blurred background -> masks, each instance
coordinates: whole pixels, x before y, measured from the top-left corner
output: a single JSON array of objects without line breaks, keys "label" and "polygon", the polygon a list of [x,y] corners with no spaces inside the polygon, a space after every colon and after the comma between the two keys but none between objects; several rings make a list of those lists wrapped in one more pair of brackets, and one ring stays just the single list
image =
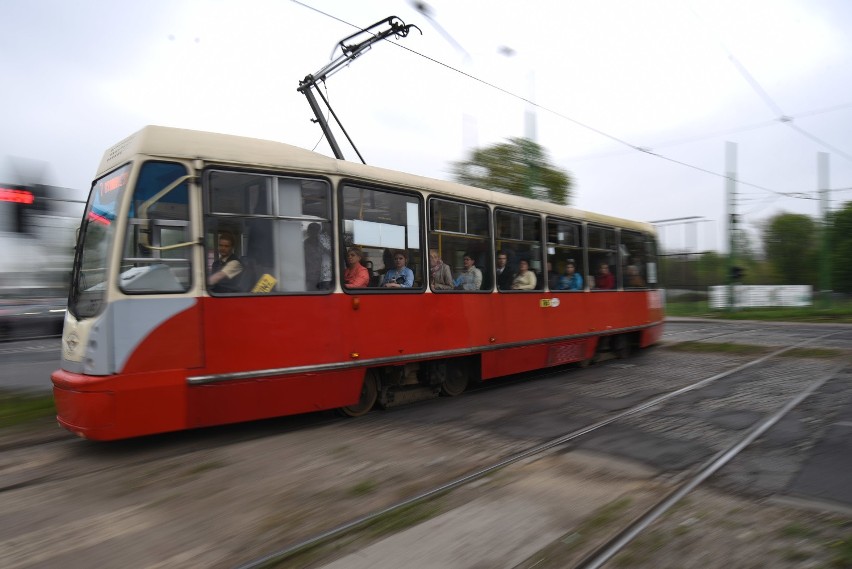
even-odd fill
[{"label": "blurred background", "polygon": [[79,225],[84,205],[83,189],[66,188],[44,183],[48,175],[48,165],[31,160],[6,156],[5,160],[7,179],[0,179],[0,309],[0,340],[59,334],[63,323],[69,275],[72,263],[76,229]]}]

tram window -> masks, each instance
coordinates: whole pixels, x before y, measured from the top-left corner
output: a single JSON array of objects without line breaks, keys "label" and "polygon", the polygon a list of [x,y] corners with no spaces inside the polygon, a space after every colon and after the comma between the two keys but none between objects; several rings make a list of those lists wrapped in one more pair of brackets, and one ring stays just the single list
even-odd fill
[{"label": "tram window", "polygon": [[437,272],[437,282],[432,282],[432,290],[490,291],[493,287],[491,264],[493,256],[489,228],[489,213],[486,207],[440,199],[431,199],[429,203],[429,230],[430,276],[433,264],[431,257],[435,255],[437,260],[448,266],[449,279],[444,271]]},{"label": "tram window", "polygon": [[333,289],[333,238],[331,222],[330,185],[324,181],[242,172],[212,171],[207,173],[204,180],[207,213],[206,224],[207,275],[213,275],[213,264],[218,254],[218,236],[223,233],[234,235],[233,253],[239,260],[241,270],[226,287],[211,284],[214,279],[208,278],[208,286],[214,294],[267,294],[316,293]]},{"label": "tram window", "polygon": [[208,180],[210,212],[216,214],[238,214],[268,215],[272,212],[271,199],[271,177],[254,174],[212,171],[209,175]]},{"label": "tram window", "polygon": [[341,252],[341,262],[345,264],[345,251],[354,246],[359,246],[363,253],[361,263],[368,268],[370,274],[369,287],[384,290],[422,289],[428,280],[421,243],[422,204],[419,196],[391,191],[367,188],[346,184],[340,188],[340,200],[342,205]]},{"label": "tram window", "polygon": [[587,229],[588,253],[588,269],[587,280],[591,290],[615,290],[619,288],[620,273],[619,269],[616,232],[614,228],[589,225]]},{"label": "tram window", "polygon": [[643,234],[636,232],[622,230],[620,236],[620,253],[621,265],[625,289],[642,289],[647,288],[648,278],[646,262],[646,238]]},{"label": "tram window", "polygon": [[188,192],[187,182],[180,179],[187,174],[185,166],[178,163],[149,161],[143,164],[139,173],[130,206],[118,284],[121,290],[127,293],[177,293],[187,291],[191,284],[191,262],[194,243],[190,231]]},{"label": "tram window", "polygon": [[552,219],[547,220],[547,241],[548,285],[550,290],[561,291],[583,291],[586,284],[583,258],[582,237],[582,226],[578,223]]},{"label": "tram window", "polygon": [[[542,224],[539,216],[508,211],[496,210],[495,215],[495,223],[497,238],[497,250],[506,253],[508,270],[514,275],[513,283],[510,290],[543,290],[545,285],[545,274],[541,246]],[[527,271],[520,275],[521,271],[520,260],[527,260]]]},{"label": "tram window", "polygon": [[657,245],[654,236],[650,235],[645,235],[646,269],[648,287],[656,288],[658,284],[657,271]]}]

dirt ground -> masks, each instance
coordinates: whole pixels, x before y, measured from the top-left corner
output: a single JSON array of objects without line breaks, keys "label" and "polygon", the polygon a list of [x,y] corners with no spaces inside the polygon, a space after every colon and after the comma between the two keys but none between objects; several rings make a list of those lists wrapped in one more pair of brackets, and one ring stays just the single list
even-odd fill
[{"label": "dirt ground", "polygon": [[[102,445],[60,437],[58,442],[34,446],[5,447],[0,462],[3,508],[0,514],[0,565],[8,569],[29,567],[216,568],[234,567],[488,464],[495,455],[509,456],[524,445],[499,436],[438,425],[390,431],[380,415],[356,421],[272,422],[241,430],[234,441],[223,441],[218,434],[185,435],[123,445]],[[319,567],[337,561],[332,567],[357,567],[353,560],[369,554],[352,552],[376,546],[381,564],[371,561],[369,567],[569,567],[626,520],[635,516],[669,484],[645,466],[588,453],[558,451],[515,465],[406,513],[377,520],[354,537],[278,565],[282,567]],[[611,562],[612,566],[641,568],[838,567],[839,547],[852,531],[851,519],[760,502],[703,489],[683,502]],[[35,432],[54,437],[54,430]]]},{"label": "dirt ground", "polygon": [[[76,439],[49,422],[18,430],[0,430],[0,568],[143,569],[233,568],[467,474],[549,438],[589,424],[617,410],[739,361],[730,357],[660,352],[654,357],[589,368],[577,374],[506,385],[492,390],[375,413],[352,421],[324,413],[110,443],[94,443]],[[705,452],[714,453],[743,427],[706,426],[716,415],[702,412],[701,403],[683,403],[656,421],[622,425],[595,446],[567,445],[520,462],[404,512],[380,516],[345,538],[274,566],[339,569],[471,569],[572,567],[677,482],[678,462],[701,445],[692,437],[712,435],[719,441]],[[657,521],[606,566],[619,568],[784,569],[852,567],[852,512],[830,513],[777,498],[832,414],[826,412],[844,389],[815,396],[801,413],[804,427],[751,450],[753,457],[728,465],[733,475],[712,479]],[[772,371],[754,380],[768,409],[793,383]],[[729,396],[744,412],[753,409],[755,398],[741,396],[735,381]],[[660,440],[673,444],[665,466],[661,453]],[[703,422],[691,423],[693,411]],[[809,374],[819,366],[808,362]]]}]

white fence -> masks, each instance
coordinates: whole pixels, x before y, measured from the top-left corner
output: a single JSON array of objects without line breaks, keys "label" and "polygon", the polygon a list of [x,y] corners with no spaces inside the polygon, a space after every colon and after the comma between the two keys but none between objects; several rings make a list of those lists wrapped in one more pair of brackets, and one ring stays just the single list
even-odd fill
[{"label": "white fence", "polygon": [[735,285],[731,287],[722,285],[709,287],[709,305],[711,309],[719,309],[731,306],[730,294],[733,289],[734,307],[746,308],[761,307],[803,307],[812,305],[812,287],[808,285]]}]

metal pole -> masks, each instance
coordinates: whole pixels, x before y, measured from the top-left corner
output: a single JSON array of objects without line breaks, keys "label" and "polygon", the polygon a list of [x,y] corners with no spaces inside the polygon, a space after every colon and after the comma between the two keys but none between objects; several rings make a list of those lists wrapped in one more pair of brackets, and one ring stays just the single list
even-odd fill
[{"label": "metal pole", "polygon": [[313,93],[312,89],[315,84],[312,80],[308,82],[306,77],[306,81],[301,84],[298,90],[302,92],[306,97],[313,112],[336,158],[343,160],[345,158],[323,114]]},{"label": "metal pole", "polygon": [[821,225],[821,247],[819,269],[820,273],[819,280],[820,293],[819,297],[824,308],[831,308],[831,265],[829,257],[830,246],[829,239],[829,154],[820,151],[817,155],[818,169],[818,187],[820,198],[819,206]]},{"label": "metal pole", "polygon": [[736,216],[736,181],[737,159],[737,147],[736,143],[730,142],[726,142],[726,173],[725,184],[727,200],[727,214],[729,234],[728,279],[729,301],[730,299],[729,310],[735,310],[735,304],[733,270],[736,261],[735,256],[737,221]]}]

